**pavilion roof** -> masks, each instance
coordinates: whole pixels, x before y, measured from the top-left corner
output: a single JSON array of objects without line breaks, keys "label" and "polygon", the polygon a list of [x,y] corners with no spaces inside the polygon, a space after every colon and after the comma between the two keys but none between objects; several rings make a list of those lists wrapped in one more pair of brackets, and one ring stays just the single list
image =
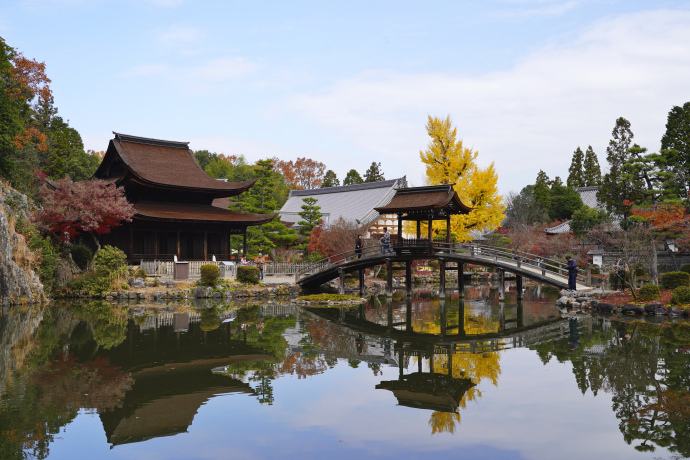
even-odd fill
[{"label": "pavilion roof", "polygon": [[473,209],[461,202],[453,188],[453,184],[443,185],[405,188],[396,190],[396,194],[388,204],[374,209],[381,214],[407,214],[407,217],[428,217],[431,213],[435,219],[455,214],[467,214]]},{"label": "pavilion roof", "polygon": [[94,177],[120,185],[129,178],[146,185],[166,188],[185,189],[213,193],[217,196],[234,196],[247,190],[254,184],[255,180],[243,182],[227,182],[214,179],[204,172],[195,160],[193,153],[189,148],[189,143],[154,139],[132,136],[114,132],[115,138],[110,141],[106,154]]},{"label": "pavilion roof", "polygon": [[242,224],[250,226],[264,224],[272,220],[277,214],[254,214],[243,212],[235,211],[211,205],[206,205],[142,201],[134,204],[135,212],[135,217],[151,220],[180,221],[190,221],[214,223],[231,223]]}]

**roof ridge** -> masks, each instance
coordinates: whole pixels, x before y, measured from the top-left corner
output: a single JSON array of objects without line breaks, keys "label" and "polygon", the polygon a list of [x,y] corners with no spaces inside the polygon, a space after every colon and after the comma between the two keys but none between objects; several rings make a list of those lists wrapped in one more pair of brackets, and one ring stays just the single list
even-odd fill
[{"label": "roof ridge", "polygon": [[382,181],[372,182],[357,184],[352,184],[341,186],[327,187],[323,188],[300,190],[290,190],[290,196],[305,196],[337,193],[378,188],[389,187],[404,178],[398,178]]},{"label": "roof ridge", "polygon": [[148,138],[119,133],[112,131],[116,139],[121,142],[128,142],[161,146],[169,147],[182,148],[189,150],[189,142],[173,141],[158,139]]}]

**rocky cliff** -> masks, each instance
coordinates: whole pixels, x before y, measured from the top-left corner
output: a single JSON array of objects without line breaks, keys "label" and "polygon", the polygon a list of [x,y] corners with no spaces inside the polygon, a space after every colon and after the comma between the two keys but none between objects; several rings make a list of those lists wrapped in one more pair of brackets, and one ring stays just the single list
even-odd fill
[{"label": "rocky cliff", "polygon": [[28,198],[0,182],[0,305],[41,302],[46,299],[43,286],[37,274],[33,269],[36,263],[37,257],[30,250],[23,236],[16,233],[14,225],[19,217],[28,218]]}]

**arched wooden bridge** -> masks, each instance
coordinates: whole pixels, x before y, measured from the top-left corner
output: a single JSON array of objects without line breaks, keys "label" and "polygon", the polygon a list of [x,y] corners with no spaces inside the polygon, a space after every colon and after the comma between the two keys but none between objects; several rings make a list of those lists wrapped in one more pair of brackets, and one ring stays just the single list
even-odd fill
[{"label": "arched wooden bridge", "polygon": [[[359,272],[360,290],[363,286],[364,269],[379,265],[386,265],[388,272],[388,293],[392,290],[393,270],[405,270],[407,290],[411,291],[411,261],[434,259],[439,261],[441,292],[445,291],[445,272],[449,270],[464,272],[464,264],[470,264],[496,268],[502,280],[506,271],[515,275],[520,289],[523,277],[545,284],[564,289],[568,289],[568,274],[565,261],[560,261],[542,258],[536,255],[502,248],[471,243],[455,243],[435,242],[431,243],[427,240],[406,239],[391,244],[391,252],[383,255],[381,246],[376,246],[364,248],[362,254],[357,254],[354,250],[345,252],[311,264],[296,275],[296,282],[302,287],[313,288],[340,276],[342,288],[345,273]],[[589,290],[585,275],[578,273],[577,290]],[[458,289],[462,290],[464,286],[463,276],[458,276]],[[394,263],[405,263],[404,269],[395,266]],[[458,266],[448,266],[449,262]]]}]

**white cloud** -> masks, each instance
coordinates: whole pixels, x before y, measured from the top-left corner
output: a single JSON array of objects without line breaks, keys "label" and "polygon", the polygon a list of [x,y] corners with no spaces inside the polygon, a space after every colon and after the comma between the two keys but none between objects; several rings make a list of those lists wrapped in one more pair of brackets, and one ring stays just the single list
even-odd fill
[{"label": "white cloud", "polygon": [[630,120],[637,142],[653,151],[657,148],[670,107],[690,101],[690,29],[690,11],[658,11],[631,14],[599,22],[583,32],[569,44],[546,47],[523,58],[510,70],[477,76],[457,74],[409,74],[370,72],[339,81],[322,91],[297,95],[287,101],[287,111],[296,111],[309,120],[322,125],[344,141],[388,159],[377,159],[384,163],[395,161],[393,167],[422,174],[417,152],[428,144],[424,127],[427,114],[441,117],[450,113],[466,145],[479,149],[479,162],[495,162],[502,192],[516,190],[533,181],[540,168],[552,177],[559,175],[565,179],[573,150],[591,144],[605,167],[605,149],[616,119],[622,115]]},{"label": "white cloud", "polygon": [[193,44],[203,38],[204,34],[202,31],[196,28],[182,25],[174,25],[168,27],[164,30],[157,32],[155,39],[160,45],[172,47],[177,46]]}]

